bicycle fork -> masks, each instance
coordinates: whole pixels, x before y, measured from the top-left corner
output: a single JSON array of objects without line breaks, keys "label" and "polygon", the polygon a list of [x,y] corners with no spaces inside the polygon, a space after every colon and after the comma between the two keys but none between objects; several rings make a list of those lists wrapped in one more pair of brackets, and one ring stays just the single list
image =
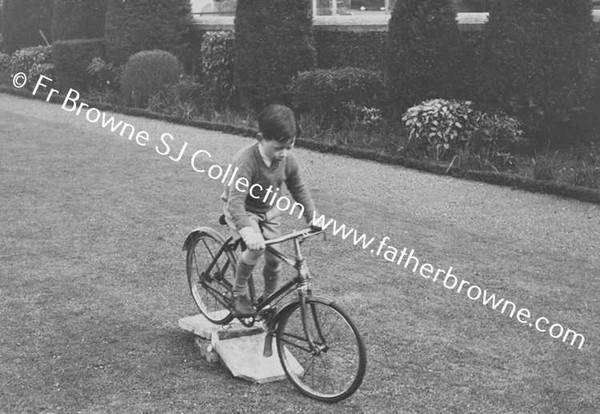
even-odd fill
[{"label": "bicycle fork", "polygon": [[[267,323],[267,329],[263,351],[263,357],[272,357],[272,347],[273,339],[275,338],[278,325],[278,320],[280,319],[280,315],[284,316],[285,310],[282,310],[282,313],[274,315],[272,314],[268,316]],[[298,287],[300,299],[301,315],[305,333],[305,335],[307,331],[306,326],[305,310],[306,296],[306,284]]]},{"label": "bicycle fork", "polygon": [[[323,349],[315,345],[311,337],[308,327],[308,318],[306,308],[306,299],[310,294],[310,273],[300,250],[300,242],[294,238],[294,244],[297,260],[295,266],[298,271],[298,283],[297,290],[299,294],[299,298],[301,314],[301,319],[303,326],[303,330],[310,349],[316,353],[320,353]],[[263,356],[268,357],[272,356],[272,343],[276,333],[278,322],[281,316],[286,317],[282,312],[275,315],[269,315],[267,322],[267,329],[263,351]],[[315,320],[316,327],[320,335],[320,328],[317,321]],[[293,306],[289,312],[293,312]]]}]

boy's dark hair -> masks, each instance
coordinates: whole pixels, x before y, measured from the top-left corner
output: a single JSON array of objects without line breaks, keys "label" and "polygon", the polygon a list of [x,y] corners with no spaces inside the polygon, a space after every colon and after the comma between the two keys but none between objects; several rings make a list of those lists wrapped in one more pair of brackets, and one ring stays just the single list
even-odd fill
[{"label": "boy's dark hair", "polygon": [[293,141],[297,134],[297,127],[295,117],[293,112],[289,107],[278,104],[272,104],[263,109],[258,118],[259,129],[264,139],[269,140],[274,140],[281,143],[287,143]]}]

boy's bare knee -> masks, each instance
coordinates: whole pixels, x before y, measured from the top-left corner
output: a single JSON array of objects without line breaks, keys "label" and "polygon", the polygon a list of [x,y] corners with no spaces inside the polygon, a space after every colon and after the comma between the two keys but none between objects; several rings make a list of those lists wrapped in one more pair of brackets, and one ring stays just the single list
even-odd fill
[{"label": "boy's bare knee", "polygon": [[242,255],[242,259],[245,263],[250,264],[256,264],[260,258],[264,253],[265,249],[258,250],[254,250],[246,249],[243,253]]}]

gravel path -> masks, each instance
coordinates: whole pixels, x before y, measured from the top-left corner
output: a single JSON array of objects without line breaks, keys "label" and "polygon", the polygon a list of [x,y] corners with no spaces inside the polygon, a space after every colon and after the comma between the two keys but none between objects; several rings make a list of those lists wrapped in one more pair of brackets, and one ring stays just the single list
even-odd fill
[{"label": "gravel path", "polygon": [[[418,171],[340,156],[319,153],[297,148],[297,153],[305,170],[304,176],[317,200],[322,194],[335,200],[335,204],[357,203],[357,213],[364,216],[391,211],[401,223],[373,223],[373,228],[359,229],[371,235],[389,235],[390,226],[402,228],[401,222],[426,222],[431,229],[444,234],[477,234],[482,238],[493,239],[522,250],[572,258],[591,265],[600,271],[600,206],[563,198],[434,175]],[[149,132],[150,140],[146,148],[139,147],[140,152],[147,151],[155,145],[165,152],[159,138],[165,132],[174,135],[170,156],[175,156],[186,140],[194,150],[203,149],[211,153],[214,163],[228,164],[231,155],[241,147],[250,143],[249,139],[146,119],[114,114],[115,119],[130,123],[138,130]],[[26,115],[31,119],[32,137],[44,130],[36,131],[36,125],[49,122],[67,131],[75,129],[85,139],[86,132],[104,134],[109,141],[117,136],[86,120],[82,111],[80,115],[62,109],[59,105],[2,95],[0,101],[0,112],[4,119],[10,119],[11,114]],[[193,151],[188,148],[176,168],[192,170],[190,158]],[[351,217],[343,217],[333,210],[323,212],[350,226],[354,225]]]}]

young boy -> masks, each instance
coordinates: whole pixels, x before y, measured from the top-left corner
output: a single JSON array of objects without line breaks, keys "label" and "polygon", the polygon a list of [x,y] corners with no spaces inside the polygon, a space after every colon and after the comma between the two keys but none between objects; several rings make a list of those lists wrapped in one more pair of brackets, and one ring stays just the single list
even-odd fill
[{"label": "young boy", "polygon": [[238,167],[238,177],[245,177],[249,183],[241,190],[236,186],[226,186],[221,197],[225,203],[224,210],[227,223],[237,235],[241,236],[247,247],[238,260],[233,293],[234,313],[240,317],[252,316],[255,312],[246,293],[247,282],[259,258],[265,253],[265,265],[263,271],[265,290],[265,298],[276,290],[280,269],[280,259],[265,250],[264,240],[277,238],[281,235],[279,215],[283,212],[276,207],[277,199],[275,194],[279,194],[282,184],[285,183],[295,201],[303,206],[303,214],[307,224],[311,222],[315,208],[314,203],[308,190],[300,178],[298,161],[291,151],[297,134],[295,117],[291,109],[282,105],[269,105],[260,114],[258,120],[260,133],[257,142],[241,150],[235,157],[232,167]]}]

